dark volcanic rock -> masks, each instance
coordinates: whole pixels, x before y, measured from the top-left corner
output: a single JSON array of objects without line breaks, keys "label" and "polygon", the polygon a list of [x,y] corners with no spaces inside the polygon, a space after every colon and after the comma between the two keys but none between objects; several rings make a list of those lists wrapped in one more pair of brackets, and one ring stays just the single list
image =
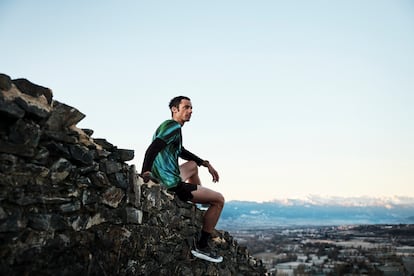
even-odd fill
[{"label": "dark volcanic rock", "polygon": [[153,183],[143,184],[137,174],[134,166],[123,163],[133,159],[133,150],[119,149],[104,139],[92,139],[92,130],[80,130],[74,125],[86,116],[74,108],[53,100],[51,90],[22,79],[11,81],[7,75],[0,74],[0,261],[0,275],[224,275],[265,275],[265,269],[261,262],[251,257],[245,248],[240,246],[226,231],[215,231],[213,242],[224,260],[220,265],[193,258],[191,252],[195,237],[199,232],[202,224],[203,212],[193,204],[180,201],[159,185]]},{"label": "dark volcanic rock", "polygon": [[51,104],[52,100],[52,91],[49,89],[32,83],[26,79],[16,79],[12,81],[21,92],[30,95],[34,97],[38,97],[42,95],[44,95],[46,98],[49,104]]},{"label": "dark volcanic rock", "polygon": [[11,89],[12,83],[12,82],[11,78],[7,75],[3,74],[0,73],[0,90],[7,91],[10,89]]}]

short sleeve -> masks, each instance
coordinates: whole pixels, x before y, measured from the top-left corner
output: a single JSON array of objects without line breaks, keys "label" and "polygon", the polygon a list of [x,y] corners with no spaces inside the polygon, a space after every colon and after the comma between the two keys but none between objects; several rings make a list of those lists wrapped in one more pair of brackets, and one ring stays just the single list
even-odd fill
[{"label": "short sleeve", "polygon": [[180,124],[173,120],[167,120],[160,125],[155,134],[154,139],[158,138],[162,140],[166,143],[169,144],[173,142],[176,137],[178,132],[180,132],[181,126]]}]

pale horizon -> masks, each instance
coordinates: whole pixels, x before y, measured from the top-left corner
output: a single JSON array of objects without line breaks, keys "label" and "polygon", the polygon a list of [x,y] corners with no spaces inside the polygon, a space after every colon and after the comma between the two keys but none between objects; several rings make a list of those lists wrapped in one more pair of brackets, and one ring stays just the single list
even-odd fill
[{"label": "pale horizon", "polygon": [[133,149],[136,157],[131,162],[140,172],[145,151],[157,126],[170,117],[168,102],[173,96],[186,95],[192,99],[193,117],[183,128],[183,143],[188,150],[211,162],[220,174],[220,183],[213,183],[205,168],[200,169],[204,185],[222,193],[227,200],[271,201],[275,199],[304,198],[314,195],[325,197],[414,197],[414,16],[413,1],[270,1],[156,2],[130,1],[115,2],[106,0],[96,3],[81,1],[51,1],[5,0],[0,3],[0,26],[2,61],[1,72],[13,78],[24,78],[53,90],[54,99],[74,107],[86,115],[77,127],[94,129],[93,138],[104,138],[119,148]]}]

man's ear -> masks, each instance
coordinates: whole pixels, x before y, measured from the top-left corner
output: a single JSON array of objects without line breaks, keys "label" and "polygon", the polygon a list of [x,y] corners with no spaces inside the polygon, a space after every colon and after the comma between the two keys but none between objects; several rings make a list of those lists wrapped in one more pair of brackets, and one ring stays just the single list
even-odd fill
[{"label": "man's ear", "polygon": [[178,108],[174,106],[171,108],[172,113],[173,112],[174,113],[178,112]]}]

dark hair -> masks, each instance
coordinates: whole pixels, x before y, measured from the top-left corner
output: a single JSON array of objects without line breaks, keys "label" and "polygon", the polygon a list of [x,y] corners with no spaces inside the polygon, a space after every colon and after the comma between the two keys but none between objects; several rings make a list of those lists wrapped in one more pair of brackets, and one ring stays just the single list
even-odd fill
[{"label": "dark hair", "polygon": [[191,101],[189,97],[183,96],[178,96],[171,99],[171,100],[169,104],[169,106],[170,110],[173,106],[174,107],[178,108],[180,103],[183,99],[190,101]]}]

